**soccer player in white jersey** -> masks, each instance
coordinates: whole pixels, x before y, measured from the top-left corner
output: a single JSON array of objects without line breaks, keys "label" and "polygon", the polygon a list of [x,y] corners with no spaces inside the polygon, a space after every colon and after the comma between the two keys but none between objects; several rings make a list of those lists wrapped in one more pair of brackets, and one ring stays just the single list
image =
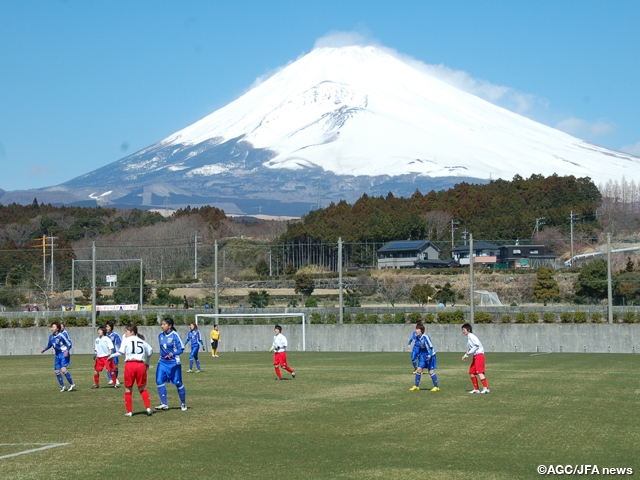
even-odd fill
[{"label": "soccer player in white jersey", "polygon": [[105,368],[110,375],[113,370],[113,362],[109,357],[115,350],[113,343],[110,338],[106,334],[106,329],[102,327],[97,328],[98,336],[94,342],[95,364],[94,383],[91,388],[95,389],[99,388],[100,373]]},{"label": "soccer player in white jersey", "polygon": [[[120,335],[113,330],[114,326],[112,322],[107,322],[105,325],[107,335],[113,343],[114,347],[114,352],[118,350],[121,344],[121,339]],[[118,370],[119,360],[116,356],[113,360],[113,368],[112,372],[107,371],[107,375],[109,379],[109,385],[114,385],[114,388],[119,388],[120,384],[118,377]]]},{"label": "soccer player in white jersey", "polygon": [[147,378],[147,371],[149,367],[150,358],[153,353],[152,347],[144,340],[144,336],[138,333],[136,325],[128,324],[125,330],[125,337],[117,351],[109,357],[114,358],[120,355],[125,355],[124,367],[125,403],[127,412],[125,416],[132,417],[132,389],[135,382],[145,405],[147,415],[152,415],[149,394],[146,388]]},{"label": "soccer player in white jersey", "polygon": [[294,379],[296,376],[295,371],[288,366],[286,357],[287,343],[287,338],[281,333],[283,328],[279,325],[275,325],[274,330],[275,335],[274,337],[273,344],[270,350],[274,352],[274,367],[277,378],[275,380],[282,380],[282,376],[280,370],[280,366],[290,373]]},{"label": "soccer player in white jersey", "polygon": [[[472,333],[472,328],[470,324],[464,324],[462,327],[462,332],[467,338],[468,345],[467,352],[463,355],[462,359],[463,361],[472,354],[473,358],[470,366],[469,373],[474,389],[468,393],[474,394],[477,393],[486,394],[490,393],[485,375],[485,357],[483,347],[477,336]],[[483,385],[483,390],[479,391],[478,377]]]}]

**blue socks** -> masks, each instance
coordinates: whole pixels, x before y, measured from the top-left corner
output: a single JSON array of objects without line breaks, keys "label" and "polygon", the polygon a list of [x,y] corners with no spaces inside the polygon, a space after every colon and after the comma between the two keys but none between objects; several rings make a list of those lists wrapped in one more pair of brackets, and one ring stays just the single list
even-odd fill
[{"label": "blue socks", "polygon": [[431,374],[430,375],[434,385],[434,387],[438,387],[438,381],[437,377],[435,373]]},{"label": "blue socks", "polygon": [[186,389],[184,385],[178,387],[178,392],[181,402],[181,404],[186,404]]},{"label": "blue socks", "polygon": [[115,380],[112,378],[111,371],[110,373],[107,369],[107,374],[108,380],[113,382]]},{"label": "blue socks", "polygon": [[199,360],[196,360],[196,365],[198,370],[202,369],[201,368]]},{"label": "blue socks", "polygon": [[[64,373],[64,374],[69,384],[72,385],[73,383],[71,375],[68,371]],[[63,383],[61,379],[61,385]]]},{"label": "blue socks", "polygon": [[63,378],[61,373],[57,373],[56,376],[56,377],[58,380],[61,387],[64,387],[64,383]]},{"label": "blue socks", "polygon": [[189,361],[189,370],[192,370],[193,364],[193,358],[190,358]]},{"label": "blue socks", "polygon": [[415,378],[415,386],[418,387],[420,383],[421,378],[421,374],[420,373],[416,373]]},{"label": "blue socks", "polygon": [[169,404],[167,402],[167,391],[166,387],[163,383],[162,385],[158,385],[158,393],[160,398],[161,404],[165,405]]}]

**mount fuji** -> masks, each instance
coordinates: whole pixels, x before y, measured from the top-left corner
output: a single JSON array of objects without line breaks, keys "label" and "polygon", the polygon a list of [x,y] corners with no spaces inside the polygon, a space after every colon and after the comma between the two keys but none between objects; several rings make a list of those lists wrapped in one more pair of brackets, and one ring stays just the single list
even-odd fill
[{"label": "mount fuji", "polygon": [[596,183],[639,172],[639,157],[596,146],[503,108],[457,88],[380,49],[352,46],[336,48],[318,48],[282,69],[234,101],[197,122],[143,150],[63,184],[36,191],[39,201],[44,194],[67,203],[80,200],[109,204],[173,206],[215,204],[232,213],[302,214],[315,206],[342,199],[353,201],[365,193],[377,195],[391,191],[397,196],[410,196],[414,191],[447,188],[462,181],[481,183],[493,178],[510,179],[516,175],[527,177],[532,174],[590,176]]}]

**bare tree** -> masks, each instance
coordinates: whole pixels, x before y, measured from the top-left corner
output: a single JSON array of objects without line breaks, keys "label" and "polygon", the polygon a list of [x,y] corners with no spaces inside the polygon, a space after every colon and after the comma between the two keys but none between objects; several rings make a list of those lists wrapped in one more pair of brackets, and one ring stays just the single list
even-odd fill
[{"label": "bare tree", "polygon": [[425,221],[427,227],[426,232],[427,239],[434,241],[439,241],[447,235],[449,226],[453,217],[450,213],[443,211],[439,211],[429,211],[422,215],[422,217]]}]

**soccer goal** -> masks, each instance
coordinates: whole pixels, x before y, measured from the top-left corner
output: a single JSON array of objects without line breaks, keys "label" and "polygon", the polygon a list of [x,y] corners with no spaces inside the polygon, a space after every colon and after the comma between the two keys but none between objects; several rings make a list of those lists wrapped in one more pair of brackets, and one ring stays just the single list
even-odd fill
[{"label": "soccer goal", "polygon": [[217,320],[221,318],[290,318],[301,317],[302,331],[302,351],[306,351],[306,313],[278,313],[280,314],[272,313],[262,313],[246,314],[195,314],[195,322],[198,326],[198,318],[213,318],[218,324]]},{"label": "soccer goal", "polygon": [[503,305],[495,292],[491,292],[484,290],[474,290],[474,294],[479,295],[479,306],[501,306]]}]

